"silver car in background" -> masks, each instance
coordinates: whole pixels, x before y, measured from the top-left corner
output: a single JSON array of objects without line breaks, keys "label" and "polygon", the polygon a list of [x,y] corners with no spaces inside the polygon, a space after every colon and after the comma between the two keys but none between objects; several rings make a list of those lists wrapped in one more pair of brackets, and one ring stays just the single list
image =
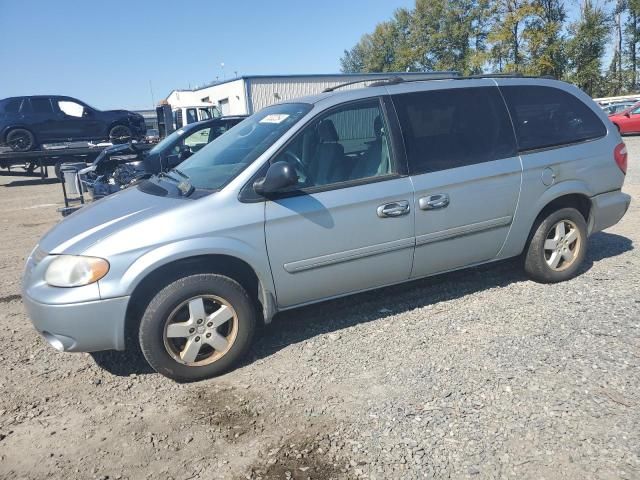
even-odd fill
[{"label": "silver car in background", "polygon": [[544,79],[514,78],[461,78],[425,81],[387,81],[365,88],[334,91],[268,107],[240,123],[173,170],[83,208],[46,233],[29,257],[24,276],[23,299],[35,327],[57,350],[75,352],[140,348],[151,366],[164,375],[180,381],[207,378],[230,370],[248,349],[258,322],[269,323],[276,312],[452,270],[522,255],[524,269],[533,280],[551,283],[569,279],[578,273],[586,252],[589,235],[618,223],[627,210],[631,198],[622,192],[628,154],[619,134],[602,111],[588,96],[570,84]]}]

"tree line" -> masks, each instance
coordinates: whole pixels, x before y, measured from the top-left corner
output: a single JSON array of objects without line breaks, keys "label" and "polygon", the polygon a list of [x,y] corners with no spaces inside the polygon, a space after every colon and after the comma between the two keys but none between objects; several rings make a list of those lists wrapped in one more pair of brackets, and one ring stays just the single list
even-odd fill
[{"label": "tree line", "polygon": [[[495,72],[516,72],[528,75],[548,75],[574,83],[594,97],[619,95],[638,92],[638,44],[640,40],[640,0],[581,0],[576,18],[569,19],[566,3],[561,0],[416,0],[414,9],[396,9],[391,19],[378,24],[372,33],[364,34],[356,45],[345,51],[340,61],[344,73],[377,72],[415,72],[441,70],[453,70],[465,75]],[[606,52],[613,52],[610,63],[604,65]]]}]

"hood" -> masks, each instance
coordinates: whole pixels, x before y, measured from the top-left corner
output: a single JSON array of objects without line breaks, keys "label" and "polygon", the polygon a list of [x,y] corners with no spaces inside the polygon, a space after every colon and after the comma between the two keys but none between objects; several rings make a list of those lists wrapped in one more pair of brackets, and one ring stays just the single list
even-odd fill
[{"label": "hood", "polygon": [[188,201],[182,198],[162,197],[141,192],[138,188],[132,187],[104,198],[77,211],[64,219],[46,234],[39,242],[39,247],[45,252],[55,254],[81,254],[91,246],[123,228],[171,209]]},{"label": "hood", "polygon": [[95,159],[92,163],[93,165],[97,165],[101,163],[105,158],[110,158],[111,156],[131,154],[136,154],[137,152],[127,143],[123,144],[119,144],[110,146],[104,149]]}]

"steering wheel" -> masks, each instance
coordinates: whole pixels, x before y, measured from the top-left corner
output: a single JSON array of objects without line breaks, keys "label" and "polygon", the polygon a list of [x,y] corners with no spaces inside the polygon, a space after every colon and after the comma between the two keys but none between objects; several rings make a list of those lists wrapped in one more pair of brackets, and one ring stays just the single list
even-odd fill
[{"label": "steering wheel", "polygon": [[[283,157],[290,157],[293,161],[293,166],[297,173],[301,183],[306,184],[308,180],[308,176],[305,165],[303,164],[301,160],[296,154],[288,150],[283,153]],[[304,179],[304,182],[301,180]]]}]

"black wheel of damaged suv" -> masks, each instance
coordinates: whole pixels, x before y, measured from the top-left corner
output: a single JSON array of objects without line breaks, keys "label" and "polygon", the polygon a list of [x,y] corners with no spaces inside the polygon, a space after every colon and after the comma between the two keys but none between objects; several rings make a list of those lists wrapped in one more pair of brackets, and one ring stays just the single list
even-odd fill
[{"label": "black wheel of damaged suv", "polygon": [[256,317],[255,309],[247,293],[239,283],[225,276],[213,274],[198,274],[184,277],[172,283],[159,292],[147,306],[142,318],[139,330],[139,341],[144,356],[154,370],[177,381],[196,381],[219,375],[231,369],[242,357],[249,347],[255,331]]},{"label": "black wheel of damaged suv", "polygon": [[538,225],[529,243],[525,256],[525,271],[533,280],[543,283],[554,283],[567,280],[575,276],[586,255],[587,245],[587,227],[585,219],[579,211],[573,208],[563,208],[547,215]]},{"label": "black wheel of damaged suv", "polygon": [[125,125],[118,124],[113,126],[109,131],[109,138],[113,144],[118,144],[125,143],[131,140],[132,136],[132,132],[130,128]]},{"label": "black wheel of damaged suv", "polygon": [[35,135],[30,131],[23,128],[17,128],[8,132],[6,136],[5,142],[13,151],[20,152],[26,152],[32,150],[36,146]]}]

